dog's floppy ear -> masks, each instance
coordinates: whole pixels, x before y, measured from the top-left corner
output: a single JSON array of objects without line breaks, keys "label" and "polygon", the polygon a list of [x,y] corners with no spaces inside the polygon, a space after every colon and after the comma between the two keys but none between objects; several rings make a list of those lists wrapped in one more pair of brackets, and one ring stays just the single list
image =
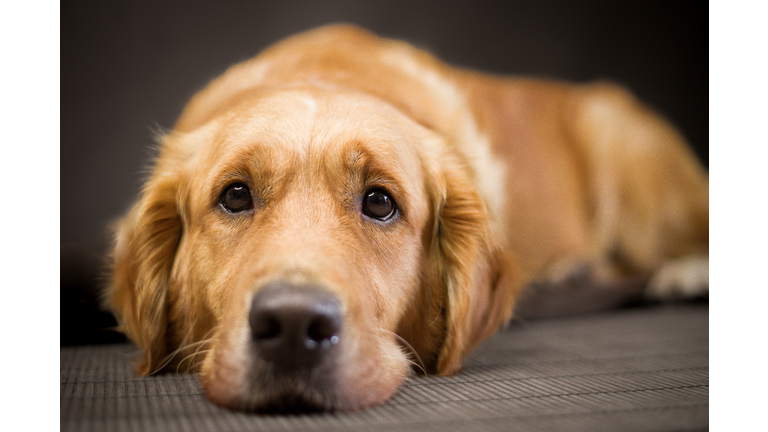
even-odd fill
[{"label": "dog's floppy ear", "polygon": [[137,375],[147,375],[159,369],[167,351],[166,333],[168,324],[166,299],[169,277],[181,232],[181,220],[177,207],[177,177],[170,172],[156,169],[155,174],[146,185],[141,197],[118,227],[114,252],[111,284],[107,299],[116,315],[122,331],[143,350],[143,356],[135,366]]},{"label": "dog's floppy ear", "polygon": [[437,193],[431,252],[434,270],[441,278],[445,331],[443,342],[438,354],[436,368],[439,375],[451,375],[457,372],[466,356],[481,342],[496,332],[512,315],[514,302],[521,287],[520,278],[515,259],[503,251],[492,236],[487,208],[475,185],[467,178],[466,171],[461,169],[446,170],[444,166],[440,175],[441,179],[433,193]]}]

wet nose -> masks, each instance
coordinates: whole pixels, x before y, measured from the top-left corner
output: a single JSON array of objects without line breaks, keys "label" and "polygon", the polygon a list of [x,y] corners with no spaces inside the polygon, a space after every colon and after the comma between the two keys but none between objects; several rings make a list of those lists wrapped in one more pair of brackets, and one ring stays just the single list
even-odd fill
[{"label": "wet nose", "polygon": [[254,343],[261,358],[279,367],[290,369],[315,366],[335,353],[337,345],[340,341],[340,333],[343,321],[340,303],[334,295],[318,287],[280,283],[272,283],[259,290],[253,299],[249,316],[249,322]]}]

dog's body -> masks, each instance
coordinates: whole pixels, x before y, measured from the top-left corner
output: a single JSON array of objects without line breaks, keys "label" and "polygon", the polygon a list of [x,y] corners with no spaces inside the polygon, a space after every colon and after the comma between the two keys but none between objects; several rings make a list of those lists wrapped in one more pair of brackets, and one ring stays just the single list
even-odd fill
[{"label": "dog's body", "polygon": [[451,68],[409,45],[378,38],[355,28],[332,26],[295,36],[232,68],[194,97],[171,133],[165,137],[155,167],[139,201],[119,226],[110,299],[125,332],[145,351],[137,372],[145,375],[164,368],[198,370],[210,400],[236,409],[264,409],[283,406],[337,410],[361,408],[386,401],[406,378],[414,361],[431,373],[454,374],[470,351],[510,318],[523,285],[555,283],[586,272],[590,283],[612,283],[632,274],[651,279],[650,291],[661,297],[706,290],[708,283],[708,178],[677,132],[620,88],[607,84],[580,86],[534,80],[495,77]]}]

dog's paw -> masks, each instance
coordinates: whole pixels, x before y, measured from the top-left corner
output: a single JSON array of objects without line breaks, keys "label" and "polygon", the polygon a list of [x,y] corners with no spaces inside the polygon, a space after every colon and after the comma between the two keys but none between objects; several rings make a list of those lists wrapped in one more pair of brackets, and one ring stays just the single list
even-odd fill
[{"label": "dog's paw", "polygon": [[709,255],[692,255],[667,262],[654,274],[648,283],[645,294],[649,299],[665,301],[698,297],[707,295],[709,291]]}]

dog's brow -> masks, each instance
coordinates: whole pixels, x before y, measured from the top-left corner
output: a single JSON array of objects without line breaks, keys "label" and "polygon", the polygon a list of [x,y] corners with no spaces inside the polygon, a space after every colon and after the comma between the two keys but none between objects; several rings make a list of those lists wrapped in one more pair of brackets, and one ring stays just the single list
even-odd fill
[{"label": "dog's brow", "polygon": [[295,160],[281,152],[284,156],[279,158],[275,157],[275,150],[259,144],[250,144],[236,149],[229,154],[218,164],[212,169],[208,183],[212,199],[217,200],[223,188],[234,182],[244,182],[262,199],[267,199],[269,195],[275,192],[295,170]]},{"label": "dog's brow", "polygon": [[373,147],[382,147],[360,141],[356,141],[348,147],[343,157],[344,169],[353,180],[358,183],[360,188],[365,189],[377,186],[386,188],[397,201],[403,203],[407,199],[406,182],[394,159],[387,157],[387,152],[376,152]]}]

